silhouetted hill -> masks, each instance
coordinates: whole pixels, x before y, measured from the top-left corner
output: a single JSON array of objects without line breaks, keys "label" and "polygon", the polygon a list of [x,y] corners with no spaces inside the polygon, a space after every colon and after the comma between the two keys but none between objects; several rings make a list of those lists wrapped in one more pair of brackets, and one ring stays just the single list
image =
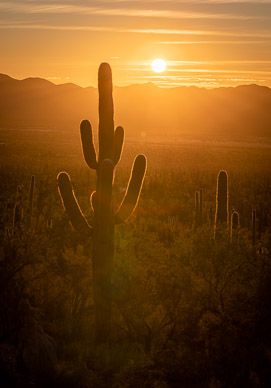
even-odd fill
[{"label": "silhouetted hill", "polygon": [[[115,124],[125,126],[127,136],[140,136],[143,132],[149,138],[156,137],[177,138],[183,134],[212,134],[235,135],[239,137],[250,136],[271,137],[271,88],[255,85],[243,85],[235,87],[208,89],[193,87],[160,88],[150,83],[114,88],[115,114]],[[0,73],[0,127],[46,127],[58,129],[77,130],[80,121],[85,118],[89,119],[95,128],[97,124],[97,89],[92,87],[83,88],[71,83],[56,85],[46,80],[38,78],[28,78],[24,80],[17,80]]]}]

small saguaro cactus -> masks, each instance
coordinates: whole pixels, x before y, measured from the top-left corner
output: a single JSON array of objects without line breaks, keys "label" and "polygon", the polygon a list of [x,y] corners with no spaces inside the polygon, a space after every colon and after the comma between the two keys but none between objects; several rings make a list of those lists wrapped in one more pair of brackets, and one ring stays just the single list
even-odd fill
[{"label": "small saguaro cactus", "polygon": [[23,217],[23,209],[20,201],[17,201],[15,204],[13,212],[13,232],[14,234],[20,230],[21,230]]},{"label": "small saguaro cactus", "polygon": [[219,227],[220,226],[224,226],[228,224],[228,175],[226,171],[223,170],[219,172],[217,179],[216,200],[215,226],[215,238],[216,236],[216,231]]},{"label": "small saguaro cactus", "polygon": [[22,188],[21,186],[17,186],[16,201],[13,211],[13,233],[17,232],[20,230],[21,230],[23,218],[24,210],[23,212],[22,197]]},{"label": "small saguaro cactus", "polygon": [[134,161],[130,178],[123,201],[115,213],[112,202],[112,187],[114,179],[114,170],[121,157],[124,137],[124,129],[119,125],[114,132],[111,67],[106,63],[102,63],[99,68],[98,77],[99,107],[99,154],[97,159],[93,140],[91,123],[87,120],[83,120],[80,125],[82,148],[85,160],[88,167],[95,170],[97,177],[96,190],[91,195],[91,205],[94,212],[93,225],[89,224],[82,213],[72,188],[69,175],[65,172],[60,172],[58,176],[59,191],[65,208],[70,221],[75,230],[84,235],[93,239],[92,250],[92,263],[93,289],[95,313],[95,336],[96,342],[101,343],[106,341],[110,332],[112,300],[111,284],[114,248],[114,225],[124,222],[133,212],[137,204],[146,170],[146,159],[144,155],[137,155]]}]

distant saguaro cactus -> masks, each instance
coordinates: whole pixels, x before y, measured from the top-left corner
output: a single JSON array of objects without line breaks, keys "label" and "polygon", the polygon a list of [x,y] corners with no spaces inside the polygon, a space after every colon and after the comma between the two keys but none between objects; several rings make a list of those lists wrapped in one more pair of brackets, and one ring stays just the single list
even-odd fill
[{"label": "distant saguaro cactus", "polygon": [[220,226],[227,225],[228,223],[228,175],[226,171],[223,170],[219,172],[217,179],[216,201],[215,225],[215,238],[216,236],[216,232],[219,227]]},{"label": "distant saguaro cactus", "polygon": [[94,221],[91,227],[82,213],[73,191],[69,175],[65,172],[60,172],[58,176],[59,191],[70,222],[77,231],[87,237],[93,237],[92,251],[92,266],[96,329],[95,334],[96,341],[100,343],[106,341],[110,332],[112,300],[111,284],[114,248],[114,225],[124,222],[132,213],[136,206],[140,193],[146,170],[146,159],[144,155],[137,155],[134,161],[130,178],[124,198],[117,211],[114,212],[112,204],[112,187],[114,179],[114,169],[121,157],[124,137],[124,129],[119,125],[114,132],[111,67],[106,63],[102,63],[99,68],[98,77],[99,105],[99,155],[97,160],[92,134],[92,128],[89,120],[83,120],[80,125],[83,154],[87,165],[96,171],[97,178],[96,191],[91,194],[91,205],[94,212]]},{"label": "distant saguaro cactus", "polygon": [[14,233],[19,230],[21,230],[22,223],[23,217],[23,209],[21,203],[22,202],[17,201],[15,204],[13,212],[13,231]]},{"label": "distant saguaro cactus", "polygon": [[13,211],[13,233],[15,233],[21,230],[22,225],[23,217],[24,212],[22,202],[22,188],[21,186],[17,186],[16,201]]}]

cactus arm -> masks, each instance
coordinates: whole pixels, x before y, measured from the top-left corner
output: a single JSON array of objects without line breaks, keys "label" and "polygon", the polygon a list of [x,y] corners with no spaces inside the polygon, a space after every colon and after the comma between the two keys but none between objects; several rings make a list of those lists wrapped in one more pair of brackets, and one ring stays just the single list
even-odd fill
[{"label": "cactus arm", "polygon": [[233,229],[235,229],[239,227],[239,213],[235,211],[234,210],[231,216],[231,225]]},{"label": "cactus arm", "polygon": [[60,195],[62,199],[63,204],[66,211],[69,219],[72,225],[76,231],[84,235],[88,236],[92,234],[92,227],[88,223],[82,213],[73,191],[71,184],[69,175],[64,172],[60,172],[57,177]]},{"label": "cactus arm", "polygon": [[94,213],[97,208],[97,195],[96,191],[94,191],[91,193],[90,200],[91,208]]},{"label": "cactus arm", "polygon": [[80,125],[81,139],[83,154],[86,162],[89,167],[96,170],[97,166],[96,153],[94,145],[93,140],[92,130],[90,122],[87,120],[83,120]]},{"label": "cactus arm", "polygon": [[138,155],[135,159],[133,166],[132,172],[130,178],[124,198],[119,208],[116,213],[115,218],[115,225],[125,221],[133,212],[137,204],[140,194],[146,170],[146,159],[144,155]]},{"label": "cactus arm", "polygon": [[114,136],[114,156],[113,161],[115,166],[117,165],[120,159],[122,153],[124,137],[124,129],[120,126],[118,126],[115,131]]},{"label": "cactus arm", "polygon": [[99,164],[105,159],[113,160],[113,155],[114,151],[113,147],[114,139],[113,102],[112,93],[112,74],[110,66],[106,63],[102,63],[99,68],[98,77],[99,104]]}]

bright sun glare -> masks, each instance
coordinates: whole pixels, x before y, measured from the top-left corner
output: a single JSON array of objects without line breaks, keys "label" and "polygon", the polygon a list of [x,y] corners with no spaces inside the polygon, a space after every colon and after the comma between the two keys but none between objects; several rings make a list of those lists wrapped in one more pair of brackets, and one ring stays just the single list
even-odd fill
[{"label": "bright sun glare", "polygon": [[162,59],[155,59],[154,61],[153,59],[151,66],[153,70],[154,71],[158,73],[163,72],[166,68],[166,62]]}]

